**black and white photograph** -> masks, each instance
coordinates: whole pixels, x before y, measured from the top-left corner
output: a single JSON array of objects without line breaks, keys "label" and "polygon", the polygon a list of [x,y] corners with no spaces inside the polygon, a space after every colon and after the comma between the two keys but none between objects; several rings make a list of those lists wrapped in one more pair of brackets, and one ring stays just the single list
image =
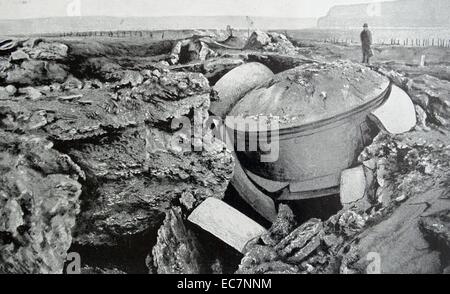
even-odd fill
[{"label": "black and white photograph", "polygon": [[170,275],[174,280],[165,285],[174,289],[278,289],[277,277],[300,275],[349,275],[450,274],[450,0],[0,0],[0,275]]}]

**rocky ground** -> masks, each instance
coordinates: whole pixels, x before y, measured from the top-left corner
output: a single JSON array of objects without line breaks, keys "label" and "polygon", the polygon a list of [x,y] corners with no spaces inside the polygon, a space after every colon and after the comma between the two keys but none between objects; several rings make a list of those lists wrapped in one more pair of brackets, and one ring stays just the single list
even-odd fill
[{"label": "rocky ground", "polygon": [[[365,166],[366,180],[371,184],[364,198],[346,206],[335,215],[325,220],[313,219],[297,227],[292,211],[288,206],[283,206],[277,221],[272,227],[269,234],[251,244],[239,268],[238,273],[448,273],[450,262],[449,248],[450,179],[449,158],[450,154],[449,123],[450,76],[446,73],[449,65],[441,62],[450,53],[444,49],[440,52],[432,48],[428,50],[429,63],[421,68],[403,60],[391,61],[398,56],[405,58],[422,54],[413,48],[381,48],[382,55],[371,67],[384,75],[409,94],[415,105],[418,123],[414,131],[401,135],[379,134],[374,141],[360,156],[360,163]],[[332,62],[337,58],[355,60],[357,47],[342,46],[312,43],[303,45],[299,52],[307,57]]]},{"label": "rocky ground", "polygon": [[[365,197],[349,205],[327,220],[312,219],[298,227],[292,212],[288,206],[283,207],[277,220],[270,230],[269,234],[249,246],[248,250],[239,268],[239,273],[368,273],[372,272],[391,273],[442,273],[448,271],[449,261],[448,233],[449,201],[449,171],[450,141],[447,135],[434,131],[426,132],[417,130],[410,133],[396,136],[384,134],[380,134],[371,146],[366,149],[360,157],[360,161],[366,167],[371,183],[370,188]],[[379,264],[373,264],[373,258],[379,259]]]},{"label": "rocky ground", "polygon": [[[321,219],[296,215],[288,205],[280,205],[278,218],[266,235],[248,245],[244,257],[186,221],[188,214],[208,197],[235,199],[228,188],[233,174],[233,157],[221,142],[213,139],[207,123],[210,103],[217,98],[212,86],[226,72],[248,61],[260,61],[277,73],[317,59],[329,62],[352,54],[355,49],[344,46],[292,43],[282,34],[254,34],[243,50],[225,48],[202,38],[200,50],[207,48],[215,53],[201,61],[187,60],[188,55],[174,60],[172,48],[178,43],[168,41],[156,43],[83,40],[21,40],[15,50],[0,55],[0,273],[63,273],[68,252],[80,252],[84,273],[232,273],[364,273],[370,271],[389,273],[448,273],[450,248],[449,229],[450,163],[449,115],[450,80],[447,67],[437,65],[438,59],[423,68],[404,63],[377,61],[372,67],[406,91],[415,103],[419,124],[412,132],[400,135],[379,134],[360,156],[370,186],[364,198],[342,208],[336,206],[334,217]],[[192,124],[191,133],[180,133],[179,121]]]},{"label": "rocky ground", "polygon": [[[4,87],[0,88],[2,189],[0,271],[5,272],[55,273],[62,272],[66,254],[72,244],[79,250],[87,250],[92,247],[118,248],[147,235],[146,254],[150,253],[155,242],[166,242],[164,238],[156,239],[155,233],[164,222],[166,212],[173,207],[179,215],[186,215],[200,202],[208,197],[223,198],[233,171],[233,158],[220,141],[211,140],[211,131],[202,127],[208,116],[208,109],[213,93],[206,78],[200,73],[175,72],[155,65],[141,71],[122,68],[119,64],[102,64],[103,68],[94,72],[100,75],[99,80],[84,76],[75,77],[70,66],[71,48],[63,43],[37,40],[24,44],[9,56],[2,57],[2,80]],[[181,137],[176,126],[172,129],[172,119],[184,117],[199,120],[200,130],[194,140],[185,140],[190,148],[180,149],[177,142]],[[159,273],[164,271],[164,261],[155,260]],[[92,64],[97,57],[86,57],[85,63]]]}]

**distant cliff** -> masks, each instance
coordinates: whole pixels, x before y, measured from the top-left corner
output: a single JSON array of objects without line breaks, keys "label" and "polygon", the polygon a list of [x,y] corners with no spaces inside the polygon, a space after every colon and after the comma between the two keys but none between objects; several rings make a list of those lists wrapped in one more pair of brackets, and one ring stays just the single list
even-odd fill
[{"label": "distant cliff", "polygon": [[318,26],[322,28],[331,27],[339,28],[344,27],[348,28],[355,27],[360,27],[366,22],[375,27],[450,27],[450,0],[397,0],[399,1],[351,5],[341,5],[332,7],[326,16],[318,20]]}]

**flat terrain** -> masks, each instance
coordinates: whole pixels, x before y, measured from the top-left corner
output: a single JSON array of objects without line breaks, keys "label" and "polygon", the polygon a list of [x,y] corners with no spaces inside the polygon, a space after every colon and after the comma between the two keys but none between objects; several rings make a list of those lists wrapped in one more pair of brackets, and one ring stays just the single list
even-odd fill
[{"label": "flat terrain", "polygon": [[[450,40],[450,28],[377,28],[371,28],[374,43],[379,44],[390,44],[391,39],[400,40],[402,44],[404,40],[408,39],[416,41],[418,38],[421,42],[424,40],[434,40],[442,39],[448,41]],[[359,43],[359,33],[363,30],[359,28],[341,29],[328,29],[310,28],[312,29],[292,30],[287,30],[287,32],[293,39],[312,40],[338,40],[356,43]]]}]

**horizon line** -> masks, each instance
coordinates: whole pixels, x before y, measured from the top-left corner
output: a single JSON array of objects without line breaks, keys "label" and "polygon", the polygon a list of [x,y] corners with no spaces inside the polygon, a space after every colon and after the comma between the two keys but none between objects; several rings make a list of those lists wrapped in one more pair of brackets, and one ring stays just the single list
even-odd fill
[{"label": "horizon line", "polygon": [[121,18],[137,18],[135,19],[144,18],[157,18],[178,17],[240,17],[247,18],[245,17],[256,18],[263,18],[286,19],[318,19],[324,16],[310,17],[300,17],[286,16],[288,17],[280,16],[275,16],[253,15],[173,15],[151,16],[124,16],[102,15],[83,15],[81,16],[59,16],[37,17],[15,18],[0,18],[0,21],[6,21],[29,20],[52,19],[61,19],[74,18],[72,19],[87,17],[96,17]]}]

